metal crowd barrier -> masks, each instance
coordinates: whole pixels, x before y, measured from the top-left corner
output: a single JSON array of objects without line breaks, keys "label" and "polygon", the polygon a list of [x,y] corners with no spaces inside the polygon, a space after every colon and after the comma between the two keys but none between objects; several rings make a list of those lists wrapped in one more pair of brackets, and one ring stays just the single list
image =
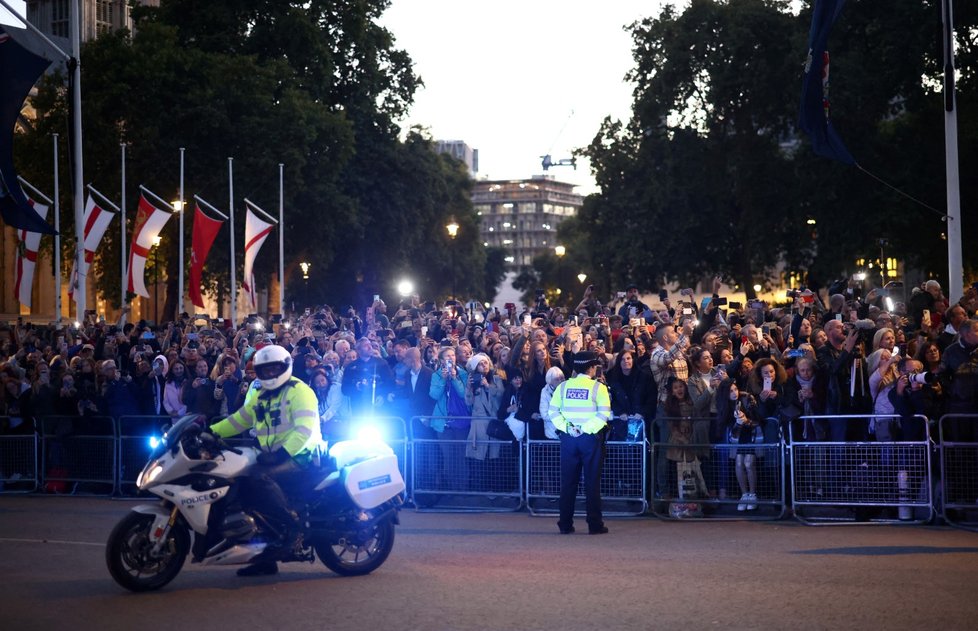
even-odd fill
[{"label": "metal crowd barrier", "polygon": [[[644,514],[649,506],[646,497],[647,457],[648,451],[643,431],[632,441],[606,441],[601,480],[602,511],[605,516],[632,516]],[[526,502],[529,511],[533,516],[552,515],[559,512],[558,502],[560,493],[560,442],[556,440],[527,440]],[[584,515],[584,499],[583,472],[577,491],[576,514]]]},{"label": "metal crowd barrier", "polygon": [[[430,417],[412,417],[411,498],[418,511],[463,512],[491,512],[518,511],[522,506],[522,450],[520,442],[491,440],[483,433],[492,417]],[[425,438],[419,435],[433,422],[446,421],[445,432],[424,431]],[[468,428],[464,428],[463,423],[468,423]]]},{"label": "metal crowd barrier", "polygon": [[53,416],[40,419],[41,458],[40,474],[42,490],[47,492],[95,495],[112,495],[116,488],[117,459],[116,422],[112,417],[81,416]]},{"label": "metal crowd barrier", "polygon": [[12,427],[10,417],[0,417],[0,474],[0,494],[27,493],[36,491],[38,487],[37,436],[33,422],[19,419],[18,427]]},{"label": "metal crowd barrier", "polygon": [[[786,512],[784,453],[777,419],[765,419],[762,431],[767,442],[746,444],[710,443],[711,429],[716,420],[710,418],[656,419],[660,429],[669,431],[663,442],[652,443],[652,488],[654,495],[651,505],[652,514],[662,519],[757,520],[774,520],[782,518]],[[753,489],[753,497],[744,496]]]},{"label": "metal crowd barrier", "polygon": [[[807,525],[822,525],[859,522],[892,523],[927,523],[933,516],[929,428],[926,417],[918,416],[912,417],[923,425],[924,439],[915,441],[869,442],[811,442],[795,435],[796,425],[790,425],[791,483],[792,506],[796,518]],[[839,421],[864,424],[873,418],[885,422],[900,421],[897,415],[839,415],[802,417],[801,421],[820,423]]]},{"label": "metal crowd barrier", "polygon": [[940,441],[941,496],[942,500],[941,515],[948,525],[971,530],[978,530],[978,415],[970,414],[947,414],[938,420],[938,430]]}]

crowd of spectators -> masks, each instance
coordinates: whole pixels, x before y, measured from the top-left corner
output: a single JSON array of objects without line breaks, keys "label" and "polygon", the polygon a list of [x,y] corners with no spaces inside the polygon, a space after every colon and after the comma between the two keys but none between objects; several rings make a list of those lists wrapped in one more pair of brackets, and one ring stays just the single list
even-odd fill
[{"label": "crowd of spectators", "polygon": [[[860,283],[837,283],[823,300],[816,292],[792,291],[782,304],[726,302],[714,280],[713,295],[696,304],[689,289],[672,299],[662,292],[653,308],[642,302],[634,285],[602,305],[591,287],[575,310],[551,309],[542,298],[532,308],[472,309],[450,300],[441,305],[410,297],[390,311],[381,299],[362,311],[316,306],[279,323],[251,316],[235,327],[225,320],[182,315],[176,322],[155,326],[147,322],[106,324],[91,318],[79,327],[19,323],[0,331],[1,414],[4,434],[34,432],[34,421],[44,417],[180,416],[189,413],[220,417],[238,409],[255,375],[249,358],[264,344],[279,343],[293,354],[295,376],[309,383],[318,397],[324,437],[341,437],[349,420],[367,414],[402,417],[415,438],[471,440],[466,456],[482,460],[498,454],[487,442],[492,419],[503,420],[515,438],[556,439],[548,417],[550,395],[571,373],[571,355],[589,349],[603,359],[598,378],[609,386],[613,411],[611,439],[624,440],[643,432],[653,443],[678,444],[777,442],[780,435],[808,441],[923,440],[925,428],[918,415],[934,420],[945,413],[978,413],[978,296],[972,287],[956,303],[947,299],[936,281],[928,281],[905,296],[877,288],[862,295]],[[738,449],[730,452],[744,497],[754,493],[752,453]],[[881,415],[862,422],[801,417],[848,414]],[[974,440],[973,425],[964,421],[951,428],[958,440]]]}]

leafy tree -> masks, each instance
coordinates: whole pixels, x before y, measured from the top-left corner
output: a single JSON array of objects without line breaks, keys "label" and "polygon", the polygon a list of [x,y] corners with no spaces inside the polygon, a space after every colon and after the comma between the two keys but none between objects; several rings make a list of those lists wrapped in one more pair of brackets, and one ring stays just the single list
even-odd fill
[{"label": "leafy tree", "polygon": [[[605,247],[617,283],[625,277],[647,286],[657,286],[664,280],[690,281],[719,271],[740,284],[752,296],[754,281],[770,271],[787,254],[787,241],[799,238],[805,222],[785,202],[791,199],[790,165],[779,143],[791,126],[791,108],[787,89],[796,71],[791,52],[800,48],[792,34],[794,19],[784,2],[757,0],[730,3],[694,0],[681,15],[669,6],[660,15],[632,25],[636,66],[628,76],[635,83],[633,117],[627,126],[607,120],[585,153],[591,158],[603,193],[587,210],[618,219],[610,228],[612,247]],[[635,234],[642,234],[654,257],[636,256],[643,248],[635,242]]]},{"label": "leafy tree", "polygon": [[[795,127],[806,38],[811,18],[810,5],[794,16],[789,3],[778,0],[692,0],[683,12],[667,6],[660,15],[632,24],[635,66],[628,76],[635,85],[632,117],[627,123],[606,119],[583,154],[590,157],[601,193],[587,199],[578,219],[562,224],[560,238],[585,254],[596,281],[605,291],[628,280],[653,288],[667,280],[690,282],[718,272],[752,295],[754,283],[771,275],[778,262],[826,280],[852,270],[853,259],[878,257],[880,239],[886,239],[888,252],[929,272],[943,275],[947,259],[940,218],[856,169],[815,156]],[[835,125],[862,166],[941,210],[944,204],[942,96],[940,90],[939,3],[931,0],[887,12],[870,3],[848,3],[830,38],[832,116]],[[977,8],[967,5],[956,12],[959,113],[978,104],[975,81]],[[978,132],[973,117],[961,115],[959,148],[962,174],[978,162]],[[976,183],[962,176],[963,207],[976,196]],[[965,243],[978,236],[978,227],[964,215]],[[965,247],[966,265],[976,266],[975,255]]]}]

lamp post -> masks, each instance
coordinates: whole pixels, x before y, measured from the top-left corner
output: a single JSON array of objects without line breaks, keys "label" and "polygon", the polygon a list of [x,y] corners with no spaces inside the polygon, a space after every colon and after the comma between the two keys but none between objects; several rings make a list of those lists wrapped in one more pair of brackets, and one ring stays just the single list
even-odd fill
[{"label": "lamp post", "polygon": [[[183,192],[181,186],[180,198],[175,200],[171,204],[173,210],[179,214],[179,225],[178,229],[179,233],[178,245],[179,253],[179,271],[177,313],[183,312],[184,303],[183,299],[184,293],[184,267],[183,250],[184,214],[185,204],[182,198]],[[180,153],[183,154],[183,148]]]},{"label": "lamp post", "polygon": [[558,287],[557,292],[558,296],[562,294],[563,279],[562,278],[562,260],[566,252],[566,247],[562,245],[558,245],[553,248],[558,259]]},{"label": "lamp post", "polygon": [[154,269],[154,320],[157,326],[159,326],[158,309],[159,278],[158,257],[158,248],[161,243],[161,237],[158,235],[153,238],[153,243],[154,249],[153,253]]},{"label": "lamp post", "polygon": [[456,275],[454,261],[454,242],[457,236],[459,229],[459,225],[453,217],[445,227],[452,242],[450,246],[450,258],[452,282],[452,293],[451,297],[454,301],[456,294]]},{"label": "lamp post", "polygon": [[582,272],[583,273],[578,274],[577,277],[581,284],[583,285],[587,278],[586,274]]},{"label": "lamp post", "polygon": [[299,265],[303,275],[302,277],[304,282],[304,301],[306,305],[309,305],[308,293],[308,289],[309,271],[312,265],[308,262],[300,262]]}]

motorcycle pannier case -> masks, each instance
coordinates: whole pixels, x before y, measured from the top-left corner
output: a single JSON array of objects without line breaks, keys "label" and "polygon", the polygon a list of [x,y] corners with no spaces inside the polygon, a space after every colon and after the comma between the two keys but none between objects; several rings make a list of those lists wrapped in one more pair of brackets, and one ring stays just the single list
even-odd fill
[{"label": "motorcycle pannier case", "polygon": [[377,457],[348,466],[343,471],[343,482],[350,496],[359,507],[365,509],[372,509],[404,491],[406,487],[398,467],[396,456],[392,455]]}]

